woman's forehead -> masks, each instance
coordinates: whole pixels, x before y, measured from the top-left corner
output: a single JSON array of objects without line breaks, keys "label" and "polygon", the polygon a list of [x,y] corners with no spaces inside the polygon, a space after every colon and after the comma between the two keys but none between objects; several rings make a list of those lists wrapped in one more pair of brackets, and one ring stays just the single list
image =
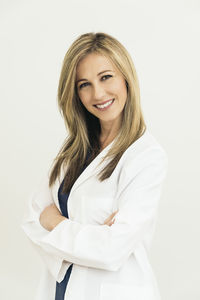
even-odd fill
[{"label": "woman's forehead", "polygon": [[100,75],[101,72],[106,71],[116,71],[116,69],[114,65],[110,60],[108,57],[99,54],[95,54],[91,53],[93,54],[89,54],[78,63],[76,71],[76,79],[78,80],[83,77],[81,76],[87,77],[87,74]]}]

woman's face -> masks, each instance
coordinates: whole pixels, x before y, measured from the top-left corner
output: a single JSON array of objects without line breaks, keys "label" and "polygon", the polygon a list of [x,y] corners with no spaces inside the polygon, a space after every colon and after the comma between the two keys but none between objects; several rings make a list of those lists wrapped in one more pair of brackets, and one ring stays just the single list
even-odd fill
[{"label": "woman's face", "polygon": [[[119,127],[121,123],[121,119],[122,113],[127,97],[127,90],[125,81],[122,75],[115,67],[107,57],[100,55],[96,53],[89,54],[78,63],[77,67],[76,80],[76,84],[79,97],[82,103],[88,111],[94,115],[99,118],[100,122],[103,127],[108,129],[112,127],[112,126]],[[102,105],[98,107],[97,105]]]}]

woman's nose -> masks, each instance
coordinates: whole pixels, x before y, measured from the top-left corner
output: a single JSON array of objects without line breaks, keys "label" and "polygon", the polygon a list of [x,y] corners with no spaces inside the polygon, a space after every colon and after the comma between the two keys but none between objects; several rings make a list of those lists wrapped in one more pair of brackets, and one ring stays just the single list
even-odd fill
[{"label": "woman's nose", "polygon": [[97,84],[95,86],[94,84],[93,91],[93,99],[97,101],[102,101],[102,99],[106,100],[104,99],[105,93],[105,91],[103,87],[101,86],[103,85]]}]

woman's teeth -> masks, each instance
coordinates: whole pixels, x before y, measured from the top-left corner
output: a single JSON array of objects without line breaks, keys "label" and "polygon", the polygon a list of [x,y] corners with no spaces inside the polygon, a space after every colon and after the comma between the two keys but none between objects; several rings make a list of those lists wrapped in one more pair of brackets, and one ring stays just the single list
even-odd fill
[{"label": "woman's teeth", "polygon": [[114,99],[111,100],[106,103],[102,105],[95,105],[96,107],[101,109],[105,108],[109,106],[113,103]]}]

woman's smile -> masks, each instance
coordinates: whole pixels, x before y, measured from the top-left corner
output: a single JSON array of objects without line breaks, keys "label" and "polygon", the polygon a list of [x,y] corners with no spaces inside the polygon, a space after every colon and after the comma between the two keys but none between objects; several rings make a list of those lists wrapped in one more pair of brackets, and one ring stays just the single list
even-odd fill
[{"label": "woman's smile", "polygon": [[94,105],[98,110],[103,111],[108,110],[112,105],[115,99],[111,99],[113,100],[109,100],[105,103],[100,105],[95,104],[97,105]]}]

